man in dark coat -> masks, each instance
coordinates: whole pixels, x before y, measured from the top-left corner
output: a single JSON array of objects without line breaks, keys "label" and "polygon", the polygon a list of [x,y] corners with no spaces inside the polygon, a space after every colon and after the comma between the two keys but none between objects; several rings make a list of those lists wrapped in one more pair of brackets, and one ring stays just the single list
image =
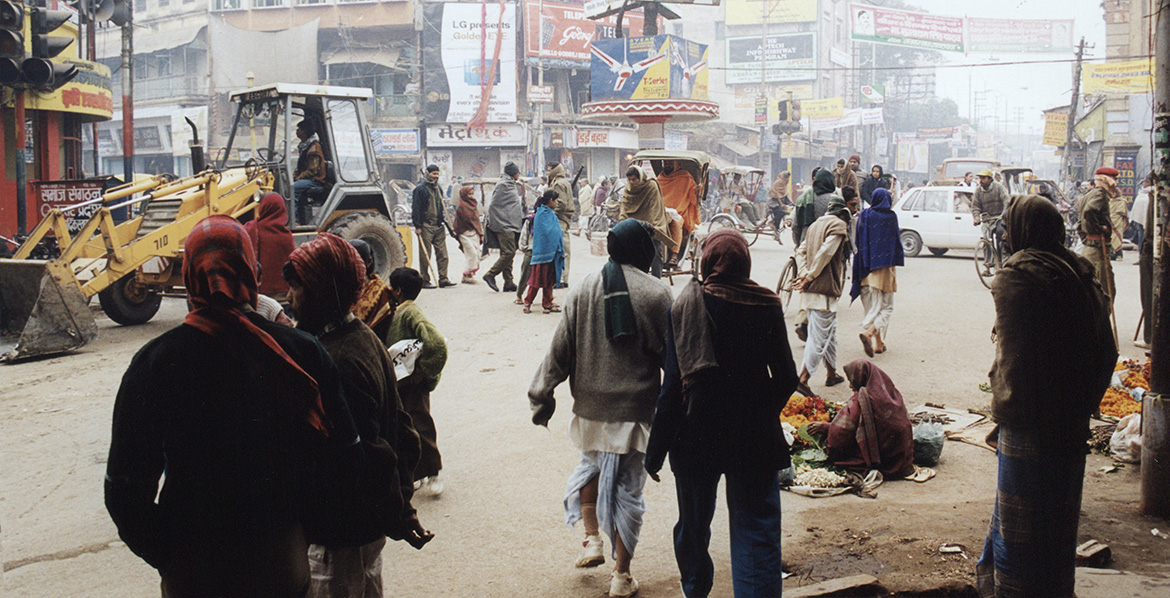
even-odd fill
[{"label": "man in dark coat", "polygon": [[438,275],[438,286],[444,288],[456,285],[447,278],[448,256],[446,243],[447,229],[445,203],[438,185],[439,167],[433,164],[427,167],[425,178],[414,189],[412,195],[412,222],[420,243],[421,274],[426,282],[424,288],[435,288],[430,278],[429,255],[432,251],[437,263]]},{"label": "man in dark coat", "polygon": [[496,275],[503,274],[504,292],[512,292],[517,290],[512,269],[523,218],[522,191],[523,187],[519,180],[521,172],[515,163],[509,162],[504,166],[504,172],[494,189],[488,211],[487,227],[490,234],[495,238],[500,251],[498,259],[485,274],[483,278],[489,288],[495,291],[499,290],[495,280]]}]

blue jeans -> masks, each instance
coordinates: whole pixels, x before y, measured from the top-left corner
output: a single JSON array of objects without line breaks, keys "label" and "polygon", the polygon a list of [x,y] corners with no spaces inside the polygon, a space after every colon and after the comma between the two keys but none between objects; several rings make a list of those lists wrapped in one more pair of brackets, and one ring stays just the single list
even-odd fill
[{"label": "blue jeans", "polygon": [[[768,598],[782,596],[781,548],[781,509],[777,471],[750,474],[726,473],[726,488],[729,519],[734,598]],[[720,473],[676,473],[675,478],[679,509],[679,520],[674,529],[674,548],[685,596],[692,598],[708,596],[713,583],[714,569],[708,550]]]},{"label": "blue jeans", "polygon": [[296,180],[293,185],[293,189],[295,202],[296,220],[299,225],[307,222],[309,218],[309,207],[311,204],[311,195],[318,194],[326,190],[326,185],[313,179],[308,178]]}]

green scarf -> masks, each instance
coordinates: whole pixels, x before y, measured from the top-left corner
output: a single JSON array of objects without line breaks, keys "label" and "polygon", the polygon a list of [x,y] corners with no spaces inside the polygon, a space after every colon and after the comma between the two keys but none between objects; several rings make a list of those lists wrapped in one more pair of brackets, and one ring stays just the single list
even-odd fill
[{"label": "green scarf", "polygon": [[624,273],[621,264],[628,264],[644,271],[648,271],[654,258],[654,249],[651,226],[647,223],[631,218],[620,222],[609,231],[607,241],[610,258],[604,266],[602,273],[606,338],[611,340],[636,334],[636,320]]}]

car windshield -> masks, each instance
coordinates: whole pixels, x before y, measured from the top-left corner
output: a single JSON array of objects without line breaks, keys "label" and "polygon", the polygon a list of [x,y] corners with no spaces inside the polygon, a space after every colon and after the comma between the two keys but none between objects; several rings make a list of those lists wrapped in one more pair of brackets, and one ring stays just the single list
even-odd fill
[{"label": "car windshield", "polygon": [[234,125],[233,137],[217,157],[221,163],[221,167],[241,166],[249,159],[271,160],[271,148],[276,147],[279,154],[285,146],[284,132],[285,122],[284,106],[281,99],[274,98],[258,102],[247,102],[240,105]]}]

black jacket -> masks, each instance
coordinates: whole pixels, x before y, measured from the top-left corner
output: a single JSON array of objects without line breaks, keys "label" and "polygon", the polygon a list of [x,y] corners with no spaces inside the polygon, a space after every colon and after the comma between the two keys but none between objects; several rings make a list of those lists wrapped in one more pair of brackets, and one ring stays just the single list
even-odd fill
[{"label": "black jacket", "polygon": [[438,221],[427,222],[427,212],[430,204],[433,198],[432,193],[438,194],[440,198],[440,204],[442,204],[442,195],[436,184],[431,186],[424,178],[414,189],[412,193],[412,210],[411,215],[413,228],[420,229],[425,224],[441,224],[445,219],[445,215],[441,209],[437,215]]},{"label": "black jacket", "polygon": [[714,322],[715,354],[719,367],[699,372],[684,393],[680,377],[673,328],[668,329],[665,374],[652,426],[646,457],[646,470],[653,473],[660,470],[669,451],[672,470],[676,472],[774,472],[789,466],[789,450],[778,417],[797,384],[798,379],[780,306],[748,306],[705,295],[705,305]]}]

